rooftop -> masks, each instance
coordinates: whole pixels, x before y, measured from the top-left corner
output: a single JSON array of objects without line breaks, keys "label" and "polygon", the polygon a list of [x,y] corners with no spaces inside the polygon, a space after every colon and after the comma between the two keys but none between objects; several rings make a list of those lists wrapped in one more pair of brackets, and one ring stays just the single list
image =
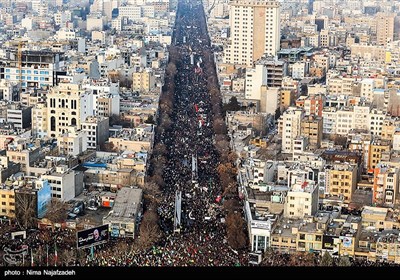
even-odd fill
[{"label": "rooftop", "polygon": [[103,219],[106,221],[111,221],[116,220],[124,222],[131,222],[136,221],[137,216],[139,213],[141,207],[140,207],[142,200],[142,190],[138,188],[134,188],[124,187],[119,190],[116,197],[112,211],[110,212],[108,216]]}]

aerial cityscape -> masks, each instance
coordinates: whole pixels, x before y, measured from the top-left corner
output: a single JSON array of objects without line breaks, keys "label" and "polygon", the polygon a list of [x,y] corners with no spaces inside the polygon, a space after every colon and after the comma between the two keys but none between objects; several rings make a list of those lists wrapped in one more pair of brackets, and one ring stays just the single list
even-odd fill
[{"label": "aerial cityscape", "polygon": [[[74,275],[72,270],[46,270],[65,267],[266,267],[399,266],[400,257],[400,0],[395,0],[0,0],[0,266],[5,275]],[[45,270],[11,270],[41,267]]]}]

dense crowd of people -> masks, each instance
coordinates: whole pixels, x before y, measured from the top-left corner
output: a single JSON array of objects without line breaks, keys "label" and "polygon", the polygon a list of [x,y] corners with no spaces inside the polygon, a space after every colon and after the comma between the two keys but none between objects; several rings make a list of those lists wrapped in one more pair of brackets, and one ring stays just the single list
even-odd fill
[{"label": "dense crowd of people", "polygon": [[[167,148],[168,152],[167,157],[168,161],[164,173],[165,186],[163,190],[166,199],[160,204],[158,212],[164,225],[171,226],[163,229],[170,233],[174,232],[173,224],[175,205],[175,194],[177,190],[182,191],[182,222],[179,229],[179,233],[169,235],[164,245],[156,247],[155,255],[150,252],[144,254],[150,258],[150,263],[157,265],[195,265],[200,266],[245,264],[247,252],[235,252],[228,245],[225,238],[225,229],[221,203],[216,199],[222,192],[218,179],[217,166],[219,162],[219,156],[214,146],[214,134],[210,93],[207,87],[208,74],[204,66],[204,61],[211,58],[205,56],[209,53],[210,43],[207,33],[203,33],[205,22],[202,5],[198,3],[189,1],[182,1],[178,9],[177,22],[175,30],[175,46],[179,49],[180,61],[176,66],[174,105],[172,116],[173,121],[171,127],[160,140]],[[192,159],[197,163],[195,169],[192,164]],[[159,260],[156,256],[162,256]]]}]

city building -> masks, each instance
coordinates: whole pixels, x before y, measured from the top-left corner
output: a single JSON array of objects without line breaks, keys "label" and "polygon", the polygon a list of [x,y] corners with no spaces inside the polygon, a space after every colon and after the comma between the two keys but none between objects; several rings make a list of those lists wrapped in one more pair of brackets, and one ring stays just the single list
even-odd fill
[{"label": "city building", "polygon": [[142,199],[143,191],[138,188],[128,187],[124,187],[119,190],[115,199],[114,204],[112,208],[108,215],[103,218],[103,224],[110,224],[111,229],[111,236],[116,237],[120,237],[135,238],[138,228],[143,209],[142,203]]},{"label": "city building", "polygon": [[322,117],[319,117],[314,115],[310,115],[304,117],[301,122],[301,135],[308,138],[308,140],[311,146],[311,148],[319,148],[321,144],[322,139],[323,125],[323,121]]},{"label": "city building", "polygon": [[154,72],[150,69],[142,69],[138,71],[133,73],[132,80],[132,90],[140,92],[148,92],[155,88],[156,84],[155,83],[155,79]]},{"label": "city building", "polygon": [[46,174],[42,175],[42,179],[47,180],[51,187],[51,195],[53,198],[57,198],[63,201],[69,201],[77,196],[82,193],[84,185],[83,184],[83,173],[69,169],[67,166],[57,166],[55,171],[50,174]]},{"label": "city building", "polygon": [[11,184],[7,183],[9,184],[4,184],[0,185],[0,206],[1,216],[5,216],[9,218],[15,218],[15,195],[14,188]]},{"label": "city building", "polygon": [[47,116],[48,118],[47,135],[51,137],[56,137],[67,132],[69,127],[72,126],[81,127],[81,123],[85,121],[87,116],[93,115],[93,103],[92,94],[87,92],[82,89],[81,85],[75,84],[60,83],[59,85],[53,88],[47,96]]},{"label": "city building", "polygon": [[230,43],[227,47],[224,58],[226,63],[239,64],[250,66],[259,59],[264,56],[275,56],[280,47],[280,5],[278,1],[237,0],[229,1],[230,9],[229,16],[230,24]]},{"label": "city building", "polygon": [[94,149],[96,150],[103,146],[109,138],[109,119],[106,117],[97,117],[89,116],[81,125],[83,132],[86,132],[87,136],[87,149]]},{"label": "city building", "polygon": [[15,128],[20,129],[24,129],[29,128],[31,127],[32,107],[26,107],[19,104],[10,104],[8,108],[7,109],[7,122],[13,124]]},{"label": "city building", "polygon": [[378,163],[374,169],[373,199],[373,203],[375,203],[378,205],[382,205],[393,206],[398,198],[399,186],[399,178],[400,172],[399,168],[382,163]]},{"label": "city building", "polygon": [[395,18],[396,16],[395,14],[387,13],[381,12],[383,13],[380,13],[376,14],[376,21],[377,21],[376,25],[377,29],[376,32],[377,40],[377,44],[380,45],[386,46],[386,44],[392,42],[394,39]]},{"label": "city building", "polygon": [[74,126],[70,126],[65,133],[61,134],[57,137],[57,143],[60,155],[66,155],[77,156],[87,150],[89,142],[88,141],[88,132],[78,129]]},{"label": "city building", "polygon": [[278,133],[282,135],[282,153],[293,153],[293,142],[295,138],[301,135],[301,122],[304,117],[304,110],[300,108],[293,107],[289,107],[282,115],[279,120],[279,131]]},{"label": "city building", "polygon": [[65,59],[64,54],[45,51],[23,51],[21,59],[21,71],[19,67],[17,52],[12,52],[10,55],[10,59],[5,60],[4,73],[4,78],[12,83],[19,84],[21,80],[21,85],[23,92],[29,88],[45,88],[55,85],[56,77],[56,73],[62,70]]},{"label": "city building", "polygon": [[318,198],[319,196],[318,192],[318,188],[314,181],[308,180],[304,180],[304,182],[298,181],[296,183],[292,184],[289,190],[285,199],[285,203],[284,214],[285,218],[291,218],[289,219],[298,218],[303,218],[306,216],[311,216],[315,214],[318,208]]},{"label": "city building", "polygon": [[358,168],[356,164],[344,163],[334,163],[336,164],[326,166],[325,171],[327,174],[327,193],[332,196],[339,196],[343,197],[345,202],[348,203],[350,202],[354,191],[355,191],[357,185],[358,175]]},{"label": "city building", "polygon": [[8,145],[8,150],[7,148],[6,154],[9,160],[9,161],[20,164],[21,171],[24,172],[28,172],[30,167],[35,162],[43,158],[44,157],[41,153],[39,148],[35,147],[31,144],[21,143],[22,144],[14,143],[13,143]]},{"label": "city building", "polygon": [[5,154],[4,156],[0,155],[0,183],[4,183],[8,177],[9,178],[12,175],[18,173],[20,170],[20,165],[21,164],[17,163],[12,162]]}]

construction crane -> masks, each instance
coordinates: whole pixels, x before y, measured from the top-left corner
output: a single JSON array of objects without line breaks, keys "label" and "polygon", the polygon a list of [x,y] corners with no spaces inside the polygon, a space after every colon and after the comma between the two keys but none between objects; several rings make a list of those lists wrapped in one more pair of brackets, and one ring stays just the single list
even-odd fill
[{"label": "construction crane", "polygon": [[21,98],[22,88],[22,56],[23,48],[25,45],[25,41],[20,38],[18,41],[18,39],[10,41],[9,41],[5,44],[9,46],[7,47],[17,47],[17,60],[18,76],[19,96],[18,98]]},{"label": "construction crane", "polygon": [[19,94],[18,98],[21,99],[22,89],[22,49],[24,45],[24,43],[23,41],[19,41],[18,46],[17,57],[18,61],[19,79]]}]

